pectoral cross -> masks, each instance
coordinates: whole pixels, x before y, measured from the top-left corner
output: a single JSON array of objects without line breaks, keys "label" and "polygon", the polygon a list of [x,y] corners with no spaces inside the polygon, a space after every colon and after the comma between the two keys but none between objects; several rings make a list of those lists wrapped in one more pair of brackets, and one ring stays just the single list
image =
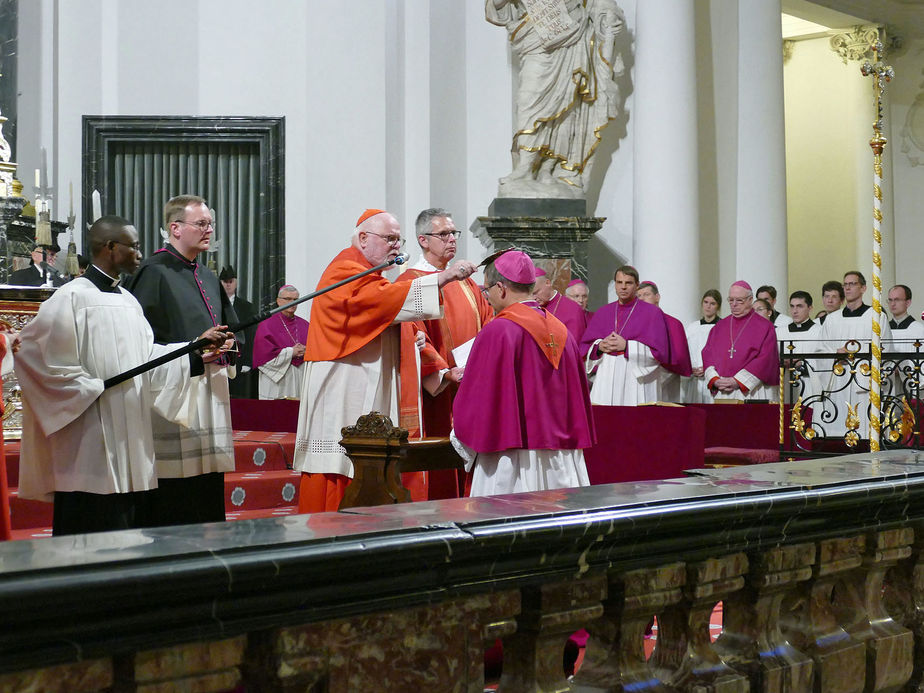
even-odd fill
[{"label": "pectoral cross", "polygon": [[733,359],[734,355],[735,350],[733,345],[732,345],[729,350],[729,357]]},{"label": "pectoral cross", "polygon": [[554,336],[550,333],[549,338],[550,336],[550,342],[546,343],[545,342],[545,346],[551,349],[554,356],[559,346],[556,342]]}]

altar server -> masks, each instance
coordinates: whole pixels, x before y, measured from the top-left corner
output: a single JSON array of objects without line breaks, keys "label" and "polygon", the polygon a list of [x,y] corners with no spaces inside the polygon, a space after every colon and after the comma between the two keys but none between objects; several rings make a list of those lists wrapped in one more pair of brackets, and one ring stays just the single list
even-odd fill
[{"label": "altar server", "polygon": [[[187,422],[191,359],[184,356],[104,391],[104,380],[177,348],[184,343],[157,345],[137,299],[118,286],[120,273],[135,271],[141,258],[136,229],[122,217],[103,216],[94,223],[88,234],[94,261],[85,274],[64,285],[42,304],[36,316],[21,332],[21,346],[15,358],[15,368],[23,392],[24,408],[19,497],[54,501],[53,533],[68,534],[148,526],[155,523],[149,514],[152,490],[158,486],[151,421],[152,409],[166,420],[181,423]],[[199,336],[219,346],[230,336],[222,327],[211,327]]]}]

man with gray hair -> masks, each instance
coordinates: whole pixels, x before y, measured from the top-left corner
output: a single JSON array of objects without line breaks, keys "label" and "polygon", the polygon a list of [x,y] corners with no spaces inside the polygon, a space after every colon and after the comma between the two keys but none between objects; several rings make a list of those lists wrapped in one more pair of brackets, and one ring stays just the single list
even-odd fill
[{"label": "man with gray hair", "polygon": [[[293,305],[263,321],[258,326],[254,340],[253,362],[259,373],[259,399],[295,399],[299,397],[304,369],[304,356],[309,322],[295,315],[297,306]],[[278,306],[284,306],[293,302],[299,297],[299,292],[294,286],[287,284],[279,288],[276,301]]]},{"label": "man with gray hair", "polygon": [[[449,284],[442,289],[443,315],[432,319],[402,323],[400,411],[400,426],[407,429],[412,437],[447,436],[452,429],[452,403],[464,370],[463,352],[486,323],[492,319],[494,313],[471,276]],[[421,257],[398,278],[399,282],[409,281],[445,270],[457,254],[457,239],[459,235],[450,212],[441,208],[429,208],[420,212],[414,224]],[[462,496],[464,487],[454,470],[404,473],[403,480],[414,500],[429,500]],[[417,337],[425,340],[421,349],[412,348]]]},{"label": "man with gray hair", "polygon": [[[300,401],[294,468],[302,472],[298,506],[301,513],[337,510],[353,473],[353,464],[340,444],[342,427],[354,424],[360,416],[376,410],[398,421],[398,368],[400,360],[400,322],[437,318],[441,313],[440,290],[448,284],[471,275],[475,270],[473,263],[460,261],[440,272],[405,282],[391,282],[379,272],[370,273],[313,299],[305,353],[305,369]],[[349,245],[330,262],[317,285],[320,290],[397,258],[404,243],[399,222],[392,214],[380,209],[367,209],[358,219]]]}]

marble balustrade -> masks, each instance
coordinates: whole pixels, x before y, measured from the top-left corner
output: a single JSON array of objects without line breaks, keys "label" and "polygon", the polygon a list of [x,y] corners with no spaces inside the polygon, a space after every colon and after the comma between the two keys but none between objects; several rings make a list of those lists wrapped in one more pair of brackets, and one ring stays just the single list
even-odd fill
[{"label": "marble balustrade", "polygon": [[[924,676],[924,453],[892,452],[697,472],[685,478],[506,496],[354,508],[336,513],[6,543],[0,546],[0,691],[345,691],[483,691],[485,647],[501,638],[505,652],[500,691],[687,691],[691,692],[800,691],[842,692],[919,690]],[[568,636],[581,627],[590,632],[582,666],[570,682],[562,672],[562,651]],[[709,637],[709,616],[718,601],[724,604],[725,629],[714,643]],[[658,645],[649,660],[644,657],[644,634],[653,616],[658,618]]]}]

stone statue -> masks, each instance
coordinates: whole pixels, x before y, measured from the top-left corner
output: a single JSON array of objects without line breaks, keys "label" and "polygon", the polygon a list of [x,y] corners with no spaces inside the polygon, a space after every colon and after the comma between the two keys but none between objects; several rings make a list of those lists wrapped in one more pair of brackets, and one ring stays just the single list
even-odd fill
[{"label": "stone statue", "polygon": [[616,80],[624,70],[615,42],[625,26],[623,13],[614,0],[486,0],[486,19],[493,24],[506,27],[513,50],[519,60],[519,82],[516,95],[515,130],[512,143],[513,171],[499,183],[498,197],[584,198],[584,182],[589,175],[591,158],[599,142],[602,130],[617,114],[619,107],[619,91]]}]

